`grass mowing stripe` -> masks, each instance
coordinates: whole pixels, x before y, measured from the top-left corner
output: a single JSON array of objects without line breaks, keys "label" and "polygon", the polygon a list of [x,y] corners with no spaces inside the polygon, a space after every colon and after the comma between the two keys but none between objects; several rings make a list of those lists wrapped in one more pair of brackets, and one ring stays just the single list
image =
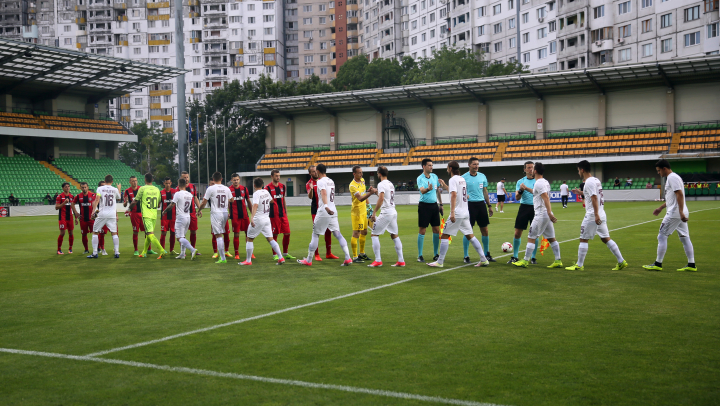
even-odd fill
[{"label": "grass mowing stripe", "polygon": [[15,354],[84,361],[121,365],[134,367],[215,377],[235,379],[294,386],[315,389],[324,389],[371,395],[452,405],[465,406],[500,406],[500,405],[455,399],[420,395],[408,393],[380,390],[349,386],[317,383],[294,380],[290,380],[215,371],[200,369],[162,365],[114,359],[100,358],[88,356],[81,356],[53,353],[0,348],[0,352]]},{"label": "grass mowing stripe", "polygon": [[[466,264],[454,268],[444,269],[434,272],[417,276],[367,289],[362,290],[339,296],[279,310],[259,315],[216,325],[194,330],[130,345],[97,352],[85,355],[88,357],[96,357],[116,352],[154,344],[190,335],[209,331],[271,316],[320,304],[326,303],[393,286],[419,279],[435,275],[466,267],[473,264]],[[659,218],[617,228],[608,231],[612,232],[657,221],[662,220],[663,216]],[[720,209],[720,207],[703,209],[690,212],[694,213],[703,211]],[[559,241],[559,244],[578,240],[578,237],[563,241]],[[506,254],[494,258],[501,258],[506,257],[511,254]]]}]

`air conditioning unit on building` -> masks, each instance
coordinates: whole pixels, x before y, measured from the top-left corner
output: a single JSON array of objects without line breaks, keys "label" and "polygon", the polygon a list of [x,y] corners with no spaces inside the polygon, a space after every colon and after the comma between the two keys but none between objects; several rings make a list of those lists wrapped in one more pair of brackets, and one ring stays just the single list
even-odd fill
[{"label": "air conditioning unit on building", "polygon": [[544,18],[540,17],[542,18],[538,18],[538,22],[542,23],[544,20]]},{"label": "air conditioning unit on building", "polygon": [[624,38],[618,38],[618,43],[620,44],[624,43]]},{"label": "air conditioning unit on building", "polygon": [[602,43],[604,43],[600,40],[599,40],[595,42],[595,45],[598,46],[602,46]]}]

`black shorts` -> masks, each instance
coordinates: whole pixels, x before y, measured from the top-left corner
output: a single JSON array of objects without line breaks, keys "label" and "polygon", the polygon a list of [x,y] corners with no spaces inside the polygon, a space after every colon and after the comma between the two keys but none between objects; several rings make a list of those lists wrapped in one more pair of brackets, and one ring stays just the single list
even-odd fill
[{"label": "black shorts", "polygon": [[477,223],[479,227],[483,228],[489,226],[489,218],[486,203],[487,202],[481,201],[477,202],[468,202],[468,206],[471,228]]},{"label": "black shorts", "polygon": [[497,201],[500,202],[505,202],[505,195],[497,195]]},{"label": "black shorts", "polygon": [[534,218],[534,206],[527,204],[520,204],[519,210],[516,218],[515,225],[515,229],[525,230],[528,228],[528,224],[532,222]]},{"label": "black shorts", "polygon": [[426,203],[420,202],[418,206],[418,228],[427,228],[429,225],[433,227],[439,227],[440,223],[439,206],[435,203]]}]

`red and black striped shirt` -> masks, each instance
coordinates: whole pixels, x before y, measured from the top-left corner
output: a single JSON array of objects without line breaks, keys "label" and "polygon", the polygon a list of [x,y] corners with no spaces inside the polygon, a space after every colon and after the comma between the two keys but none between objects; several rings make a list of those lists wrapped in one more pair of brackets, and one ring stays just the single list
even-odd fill
[{"label": "red and black striped shirt", "polygon": [[193,199],[190,210],[190,216],[192,217],[196,217],[196,214],[195,199],[197,196],[197,190],[195,186],[191,183],[188,183],[186,187],[186,191],[190,193],[193,197]]},{"label": "red and black striped shirt", "polygon": [[287,217],[286,209],[284,205],[284,198],[286,190],[285,185],[280,183],[276,186],[271,182],[265,189],[269,192],[271,196],[277,205],[278,206],[271,205],[269,218],[283,217]]},{"label": "red and black striped shirt", "polygon": [[[163,211],[172,203],[173,197],[177,191],[177,189],[172,189],[169,191],[163,188],[160,193],[161,193],[162,204],[161,211]],[[164,220],[169,220],[174,221],[175,219],[176,211],[173,209],[167,212],[162,218]]]},{"label": "red and black striped shirt", "polygon": [[[68,194],[62,193],[57,196],[56,200],[56,204],[65,204],[59,209],[58,220],[61,221],[72,221],[73,219],[72,207],[72,203],[74,199],[73,195],[69,193]],[[64,203],[66,199],[70,199],[68,203]]]},{"label": "red and black striped shirt", "polygon": [[243,219],[248,217],[247,212],[246,198],[249,196],[249,192],[247,188],[241,185],[236,188],[232,184],[229,188],[233,197],[230,203],[230,210],[229,219]]},{"label": "red and black striped shirt", "polygon": [[82,194],[76,195],[73,201],[73,204],[78,204],[80,208],[80,220],[87,222],[91,221],[92,211],[92,204],[96,198],[97,195],[94,192],[90,191],[86,194]]},{"label": "red and black striped shirt", "polygon": [[[128,188],[124,191],[124,195],[127,199],[128,204],[132,203],[140,187],[139,186],[133,190],[132,187]],[[141,213],[141,204],[137,204],[131,209],[131,213]]]},{"label": "red and black striped shirt", "polygon": [[311,215],[316,215],[317,213],[318,206],[317,185],[317,180],[312,178],[306,183],[306,191],[309,192],[312,188],[313,192],[313,195],[311,201]]}]

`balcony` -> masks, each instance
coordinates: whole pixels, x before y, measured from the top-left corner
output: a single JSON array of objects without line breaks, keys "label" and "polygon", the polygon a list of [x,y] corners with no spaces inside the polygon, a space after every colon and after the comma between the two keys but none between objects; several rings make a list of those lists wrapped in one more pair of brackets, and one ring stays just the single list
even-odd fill
[{"label": "balcony", "polygon": [[153,97],[154,96],[158,96],[171,95],[172,93],[172,89],[168,89],[164,90],[150,90],[149,92],[149,96]]},{"label": "balcony", "polygon": [[576,57],[583,56],[588,50],[587,42],[580,44],[579,41],[573,46],[568,46],[566,45],[564,49],[559,51],[557,58]]},{"label": "balcony", "polygon": [[76,24],[85,24],[87,22],[85,18],[76,18],[75,21]]},{"label": "balcony", "polygon": [[191,6],[196,6],[200,5],[200,1],[198,0],[188,0],[188,5]]},{"label": "balcony", "polygon": [[193,43],[199,43],[201,42],[201,38],[199,37],[195,37],[197,38],[190,38],[189,37],[188,42],[192,44]]},{"label": "balcony", "polygon": [[227,28],[228,24],[226,19],[221,19],[223,20],[213,21],[209,22],[203,25],[204,28]]},{"label": "balcony", "polygon": [[234,61],[233,66],[236,67],[242,67],[244,66],[244,62],[242,61]]},{"label": "balcony", "polygon": [[148,15],[147,18],[148,21],[153,21],[168,20],[170,19],[170,15],[168,14],[164,15]]},{"label": "balcony", "polygon": [[265,66],[274,66],[276,65],[276,61],[274,60],[265,60],[264,63]]},{"label": "balcony", "polygon": [[204,66],[209,67],[228,67],[229,63],[228,62],[224,62],[220,60],[217,60],[215,61],[212,60],[208,62],[204,62]]},{"label": "balcony", "polygon": [[167,45],[171,44],[171,41],[169,40],[149,40],[147,44],[153,46],[158,45]]},{"label": "balcony", "polygon": [[331,59],[330,63],[332,67],[333,66],[336,66],[336,59]]},{"label": "balcony", "polygon": [[122,16],[117,16],[117,21],[128,21],[128,19],[127,15],[120,15]]},{"label": "balcony", "polygon": [[222,47],[218,48],[214,48],[210,47],[208,49],[204,49],[203,53],[206,54],[229,54],[229,50],[227,49],[223,49]]},{"label": "balcony", "polygon": [[614,45],[614,43],[613,39],[604,39],[606,40],[601,40],[591,43],[591,52],[594,53],[613,49]]},{"label": "balcony", "polygon": [[198,12],[189,12],[188,17],[191,18],[198,18],[200,17],[200,13]]},{"label": "balcony", "polygon": [[89,23],[90,22],[99,21],[111,21],[115,19],[110,15],[96,15],[88,18]]},{"label": "balcony", "polygon": [[242,55],[244,54],[244,50],[243,48],[239,48],[237,51],[238,54]]},{"label": "balcony", "polygon": [[120,2],[119,2],[116,0],[113,3],[113,8],[118,9],[127,9],[127,5],[124,1]]},{"label": "balcony", "polygon": [[170,6],[170,2],[169,1],[167,2],[157,2],[153,3],[151,2],[147,2],[146,5],[148,9],[167,8],[171,7]]},{"label": "balcony", "polygon": [[115,45],[118,46],[128,46],[128,41],[126,40],[118,40]]}]

